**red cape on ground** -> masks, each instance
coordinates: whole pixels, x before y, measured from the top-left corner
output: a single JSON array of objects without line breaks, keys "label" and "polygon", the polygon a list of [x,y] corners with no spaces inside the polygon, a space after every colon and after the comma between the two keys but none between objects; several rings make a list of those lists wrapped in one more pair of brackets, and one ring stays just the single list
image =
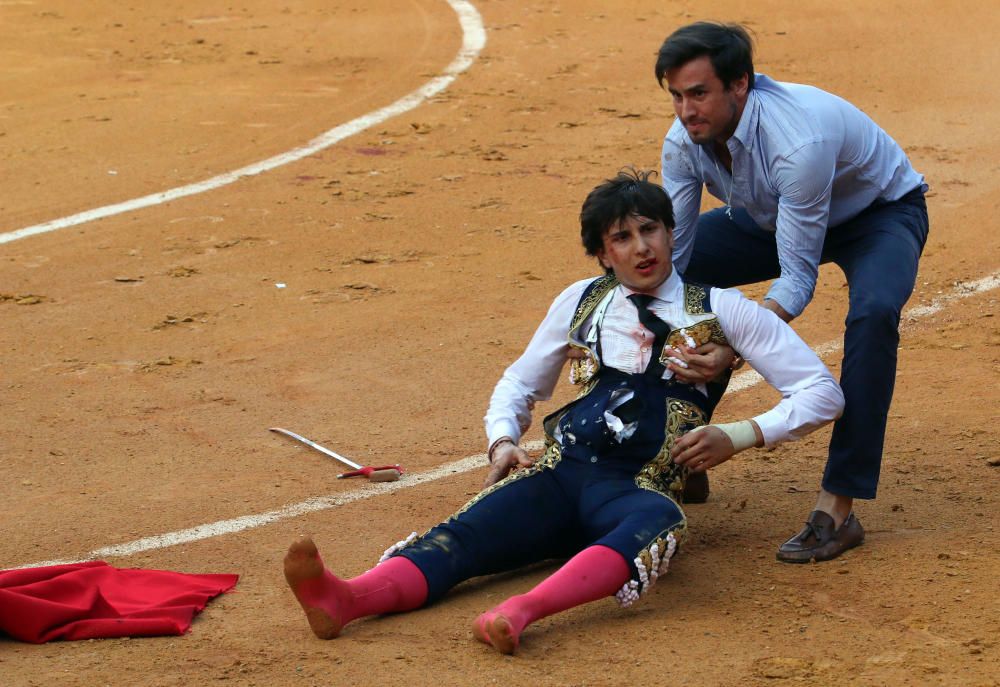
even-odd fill
[{"label": "red cape on ground", "polygon": [[193,618],[214,597],[233,588],[239,577],[234,574],[190,574],[159,570],[119,569],[99,561],[0,571],[0,632],[25,642],[42,643],[57,639],[78,640],[95,638],[134,637],[183,634],[189,627]]}]

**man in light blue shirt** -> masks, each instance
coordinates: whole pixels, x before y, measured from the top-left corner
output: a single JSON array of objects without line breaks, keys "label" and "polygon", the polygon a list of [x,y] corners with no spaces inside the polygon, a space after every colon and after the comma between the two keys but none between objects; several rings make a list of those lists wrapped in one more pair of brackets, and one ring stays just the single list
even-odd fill
[{"label": "man in light blue shirt", "polygon": [[[686,279],[726,287],[774,279],[763,304],[788,322],[801,313],[813,297],[819,264],[833,261],[844,271],[850,289],[841,380],[846,399],[845,415],[835,424],[819,498],[803,530],[780,547],[777,559],[788,562],[826,560],[863,541],[863,529],[852,511],[854,498],[875,498],[887,419],[895,377],[900,311],[913,290],[919,259],[928,231],[924,178],[912,167],[903,149],[871,119],[847,101],[811,86],[778,82],[753,71],[751,38],[742,26],[699,22],[678,29],[666,39],[656,60],[656,78],[670,92],[676,116],[662,147],[662,181],[674,203],[676,221],[674,261]],[[702,188],[726,204],[721,208],[699,215]]]}]

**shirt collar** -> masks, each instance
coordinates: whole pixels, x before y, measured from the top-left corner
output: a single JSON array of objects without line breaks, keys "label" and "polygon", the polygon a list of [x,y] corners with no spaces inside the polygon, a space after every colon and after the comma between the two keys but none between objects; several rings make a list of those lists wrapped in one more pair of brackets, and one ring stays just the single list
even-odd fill
[{"label": "shirt collar", "polygon": [[[749,153],[752,149],[759,118],[760,101],[755,88],[748,90],[747,99],[740,120],[732,137],[736,139],[746,150]],[[754,80],[758,80],[764,75],[756,74]]]},{"label": "shirt collar", "polygon": [[[682,281],[678,275],[676,266],[674,266],[668,278],[662,283],[650,295],[659,300],[666,302],[676,302],[681,300],[682,296]],[[626,297],[635,293],[638,293],[621,284],[620,287]]]}]

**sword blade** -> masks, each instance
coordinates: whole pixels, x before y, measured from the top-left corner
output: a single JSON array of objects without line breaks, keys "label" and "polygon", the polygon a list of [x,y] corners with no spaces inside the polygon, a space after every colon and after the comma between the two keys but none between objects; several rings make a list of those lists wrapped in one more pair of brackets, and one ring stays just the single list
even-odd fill
[{"label": "sword blade", "polygon": [[271,427],[270,431],[285,435],[302,443],[318,451],[343,463],[356,470],[362,470],[362,466],[319,444],[296,433],[289,430],[277,427]]}]

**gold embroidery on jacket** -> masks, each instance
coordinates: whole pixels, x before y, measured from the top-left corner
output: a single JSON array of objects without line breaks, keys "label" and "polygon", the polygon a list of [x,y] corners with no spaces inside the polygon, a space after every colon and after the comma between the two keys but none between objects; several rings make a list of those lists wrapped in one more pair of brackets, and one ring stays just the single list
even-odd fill
[{"label": "gold embroidery on jacket", "polygon": [[561,448],[557,442],[547,439],[545,448],[542,455],[530,467],[514,470],[506,477],[500,481],[484,489],[475,496],[459,510],[448,519],[453,521],[484,498],[506,485],[518,480],[526,478],[536,474],[545,469],[554,469],[561,459]]},{"label": "gold embroidery on jacket", "polygon": [[569,380],[573,385],[585,384],[595,379],[600,367],[600,363],[594,353],[588,347],[582,346],[574,342],[570,342],[571,347],[584,356],[581,358],[570,358]]},{"label": "gold embroidery on jacket", "polygon": [[635,479],[637,486],[666,495],[677,503],[682,503],[682,495],[688,469],[674,463],[670,454],[675,440],[695,427],[706,424],[706,417],[702,410],[692,403],[678,399],[668,398],[664,444],[655,457],[641,468]]},{"label": "gold embroidery on jacket", "polygon": [[691,315],[699,315],[708,314],[712,316],[681,328],[673,329],[668,336],[666,344],[660,355],[660,362],[666,366],[671,361],[667,360],[671,354],[669,347],[678,348],[689,345],[693,341],[695,347],[711,342],[723,345],[730,345],[722,329],[717,317],[705,311],[704,302],[707,294],[702,286],[684,283],[684,301],[685,312]]},{"label": "gold embroidery on jacket", "polygon": [[702,314],[705,312],[703,304],[707,294],[704,288],[699,285],[684,283],[685,311],[690,314]]},{"label": "gold embroidery on jacket", "polygon": [[575,385],[586,384],[595,378],[601,367],[601,364],[594,352],[588,347],[580,342],[576,335],[580,327],[612,289],[620,283],[614,275],[606,275],[597,279],[588,294],[578,306],[574,314],[567,336],[570,347],[583,354],[584,357],[570,359],[569,381]]},{"label": "gold embroidery on jacket", "polygon": [[605,275],[595,280],[590,292],[579,305],[570,324],[569,333],[572,335],[608,293],[620,283],[614,275]]}]

